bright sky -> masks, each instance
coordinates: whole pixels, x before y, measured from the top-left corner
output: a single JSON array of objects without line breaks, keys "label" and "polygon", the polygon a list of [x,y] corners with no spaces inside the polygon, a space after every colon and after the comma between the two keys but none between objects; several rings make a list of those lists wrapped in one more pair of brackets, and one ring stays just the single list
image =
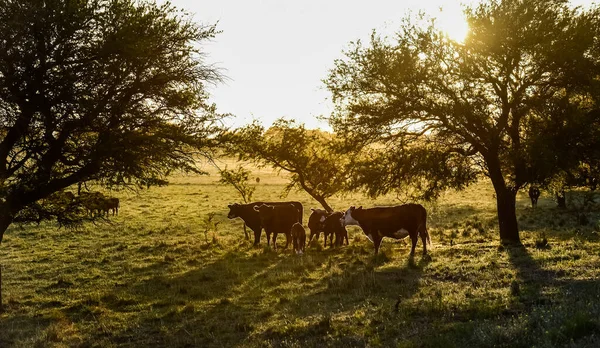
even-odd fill
[{"label": "bright sky", "polygon": [[[171,0],[172,4],[193,14],[196,21],[205,24],[219,23],[217,27],[222,31],[214,41],[203,46],[208,54],[207,62],[216,64],[228,79],[225,83],[210,88],[211,100],[216,103],[219,111],[236,115],[226,123],[235,127],[244,125],[256,118],[268,127],[276,118],[283,117],[305,123],[308,128],[327,128],[326,123],[317,120],[316,116],[329,114],[332,109],[329,94],[321,80],[326,78],[336,58],[342,58],[342,50],[348,47],[348,42],[360,39],[366,42],[373,28],[383,32],[393,32],[408,11],[417,12],[421,10],[438,19],[441,27],[452,36],[460,36],[465,28],[460,3],[472,3],[477,0],[361,0]],[[591,0],[571,0],[572,5],[589,4]]]}]

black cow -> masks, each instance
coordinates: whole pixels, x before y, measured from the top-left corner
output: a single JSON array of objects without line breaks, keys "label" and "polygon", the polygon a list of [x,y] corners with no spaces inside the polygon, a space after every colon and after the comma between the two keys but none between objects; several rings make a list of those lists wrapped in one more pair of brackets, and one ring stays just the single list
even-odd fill
[{"label": "black cow", "polygon": [[285,248],[287,248],[291,239],[291,231],[292,227],[296,222],[301,224],[300,219],[299,212],[294,204],[287,203],[289,204],[275,205],[271,205],[263,204],[259,206],[254,206],[253,209],[258,212],[261,224],[264,228],[267,235],[268,244],[270,245],[270,235],[273,234],[273,249],[276,250],[277,246],[276,242],[278,233],[282,233],[286,235],[286,243]]},{"label": "black cow", "polygon": [[309,217],[308,223],[308,227],[310,231],[310,236],[308,242],[309,246],[315,236],[317,241],[318,241],[320,233],[324,231],[324,222],[326,218],[329,214],[326,210],[320,209],[311,208],[312,213]]},{"label": "black cow", "polygon": [[530,185],[529,189],[528,194],[530,198],[532,206],[532,208],[535,208],[537,205],[538,200],[540,196],[540,191],[538,187],[534,185]]},{"label": "black cow", "polygon": [[[329,235],[330,242],[330,246],[342,246],[345,238],[346,245],[349,245],[348,240],[348,233],[345,227],[343,220],[344,212],[333,212],[325,218],[323,224],[324,236],[325,242],[324,247],[326,247],[327,238]],[[335,236],[335,244],[332,243],[333,236]]]},{"label": "black cow", "polygon": [[260,242],[260,237],[263,226],[262,226],[258,212],[254,210],[254,206],[259,206],[263,204],[266,204],[274,206],[291,204],[295,206],[298,212],[298,218],[300,223],[302,223],[303,207],[301,202],[291,201],[289,202],[254,202],[247,204],[240,204],[236,203],[227,205],[230,210],[228,214],[228,219],[240,218],[244,221],[245,225],[249,227],[254,233],[254,245],[258,245]]},{"label": "black cow", "polygon": [[401,239],[410,236],[412,241],[411,256],[414,254],[419,235],[420,235],[423,243],[423,254],[427,254],[427,244],[431,244],[430,238],[426,226],[427,213],[425,208],[419,204],[404,204],[406,205],[383,207],[378,207],[367,209],[351,207],[345,212],[343,217],[345,225],[356,225],[360,226],[367,237],[374,243],[375,249],[375,254],[377,254],[383,237],[388,237],[397,239]]},{"label": "black cow", "polygon": [[297,254],[301,254],[304,253],[306,242],[306,233],[304,227],[299,223],[295,223],[291,228],[291,232],[294,250]]}]

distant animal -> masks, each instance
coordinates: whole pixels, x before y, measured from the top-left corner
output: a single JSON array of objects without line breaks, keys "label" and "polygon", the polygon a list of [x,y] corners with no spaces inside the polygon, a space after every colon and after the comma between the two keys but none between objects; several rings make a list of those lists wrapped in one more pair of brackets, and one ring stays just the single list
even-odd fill
[{"label": "distant animal", "polygon": [[83,191],[76,198],[87,211],[90,216],[98,216],[103,214],[104,210],[104,204],[106,197],[100,192],[87,192]]},{"label": "distant animal", "polygon": [[107,217],[111,211],[113,216],[118,215],[119,203],[119,199],[115,197],[108,197],[107,199],[106,197],[102,203],[103,212]]},{"label": "distant animal", "polygon": [[360,226],[367,237],[373,242],[375,249],[375,254],[378,253],[383,237],[388,237],[396,239],[402,239],[410,235],[412,243],[410,255],[414,255],[419,235],[423,243],[423,255],[427,254],[427,244],[431,245],[430,238],[426,227],[427,213],[425,208],[419,204],[406,204],[397,206],[378,207],[366,209],[360,207],[356,208],[352,206],[344,213],[343,217],[345,225],[356,225]]},{"label": "distant animal", "polygon": [[302,224],[303,208],[301,203],[296,201],[284,202],[259,202],[261,201],[244,204],[235,203],[227,205],[229,208],[228,219],[240,218],[244,221],[245,225],[254,231],[254,245],[258,245],[260,242],[260,237],[263,227],[258,212],[254,210],[254,206],[258,206],[265,204],[274,206],[291,204],[295,206],[298,212],[298,221]]},{"label": "distant animal", "polygon": [[306,242],[306,233],[304,227],[299,223],[294,223],[291,228],[291,233],[294,251],[297,253],[295,254],[300,254],[304,253]]},{"label": "distant animal", "polygon": [[531,201],[532,208],[535,208],[537,205],[538,200],[540,196],[540,191],[538,187],[534,185],[530,185],[528,193],[529,196]]},{"label": "distant animal", "polygon": [[291,239],[291,228],[296,223],[301,223],[299,212],[294,204],[288,203],[289,204],[275,205],[262,204],[254,206],[253,209],[258,212],[261,224],[264,228],[267,235],[268,246],[270,243],[270,237],[273,233],[273,249],[276,250],[278,245],[276,243],[278,234],[281,233],[285,234],[286,238],[286,244],[284,248],[287,248]]},{"label": "distant animal", "polygon": [[[324,236],[325,242],[324,247],[326,247],[327,237],[329,237],[330,246],[342,246],[345,238],[346,245],[349,245],[348,240],[348,233],[345,227],[343,219],[345,213],[341,212],[333,212],[327,216],[323,223]],[[335,241],[332,245],[332,239],[335,235]]]},{"label": "distant animal", "polygon": [[321,209],[311,208],[312,213],[309,217],[308,223],[308,227],[310,231],[310,236],[308,242],[309,246],[315,236],[317,241],[318,241],[321,232],[324,232],[324,222],[326,218],[329,214],[326,210]]}]

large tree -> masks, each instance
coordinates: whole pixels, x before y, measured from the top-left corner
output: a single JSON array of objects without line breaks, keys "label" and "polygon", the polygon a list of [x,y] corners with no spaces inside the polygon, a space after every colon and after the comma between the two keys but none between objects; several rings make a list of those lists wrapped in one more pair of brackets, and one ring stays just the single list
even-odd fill
[{"label": "large tree", "polygon": [[0,0],[0,242],[5,231],[23,209],[73,184],[92,180],[107,186],[139,185],[161,178],[173,169],[196,170],[194,163],[197,154],[206,154],[218,129],[217,116],[213,105],[208,105],[205,84],[220,81],[219,71],[204,62],[199,43],[212,38],[217,32],[214,26],[202,26],[194,23],[191,18],[169,4],[158,5],[151,1],[117,0]]},{"label": "large tree", "polygon": [[[577,155],[579,149],[589,146],[589,142],[574,140],[589,136],[589,132],[577,133],[582,118],[598,123],[597,116],[589,111],[595,107],[591,101],[598,82],[599,34],[598,8],[586,10],[569,7],[566,0],[491,0],[465,9],[469,32],[464,42],[453,41],[436,28],[435,21],[407,19],[392,40],[374,33],[369,44],[355,43],[345,52],[346,58],[337,60],[325,83],[332,93],[337,109],[329,120],[337,134],[346,137],[349,145],[356,148],[383,149],[377,153],[387,165],[374,164],[368,177],[378,176],[379,180],[363,181],[366,186],[380,193],[411,181],[424,182],[421,187],[432,194],[449,186],[460,186],[471,181],[478,174],[483,174],[491,180],[496,193],[500,237],[503,242],[520,242],[515,209],[517,191],[529,183],[553,174],[551,169],[538,170],[531,159],[540,156],[552,157],[553,164]],[[569,136],[570,151],[548,153],[553,147],[548,143],[557,137]],[[559,133],[544,134],[546,128]]]}]

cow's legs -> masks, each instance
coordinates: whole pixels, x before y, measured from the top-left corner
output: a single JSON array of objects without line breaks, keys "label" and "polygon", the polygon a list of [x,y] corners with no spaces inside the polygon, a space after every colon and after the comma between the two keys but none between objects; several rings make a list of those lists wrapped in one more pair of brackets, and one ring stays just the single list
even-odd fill
[{"label": "cow's legs", "polygon": [[312,229],[310,235],[308,242],[309,246],[312,241],[314,236],[315,238],[316,236],[317,243],[319,238],[320,233],[319,231],[315,232]]},{"label": "cow's legs", "polygon": [[410,236],[411,237],[412,245],[411,249],[410,256],[413,256],[415,252],[415,250],[418,240],[418,233],[416,230],[413,234],[412,232]]},{"label": "cow's legs", "polygon": [[284,248],[285,249],[287,249],[290,242],[291,237],[291,233],[287,232],[289,233],[285,233],[286,239],[286,244]]},{"label": "cow's legs", "polygon": [[276,242],[278,233],[276,232],[274,232],[273,235],[273,248],[276,252],[277,249],[277,245]]},{"label": "cow's legs", "polygon": [[[343,231],[347,247],[349,245],[348,234],[347,229],[346,231],[345,227]],[[343,240],[342,243],[343,245]]]},{"label": "cow's legs", "polygon": [[270,246],[271,240],[271,232],[266,232],[267,237],[267,241],[269,247]]},{"label": "cow's legs", "polygon": [[[254,246],[259,245],[260,241],[260,237],[262,229],[262,228],[257,229],[259,230],[253,229],[254,235]],[[267,233],[267,237],[268,243],[269,245],[269,240],[270,234]]]},{"label": "cow's legs", "polygon": [[377,255],[382,241],[382,238],[380,234],[379,234],[377,230],[376,232],[373,236],[373,241],[375,248],[375,255]]}]

